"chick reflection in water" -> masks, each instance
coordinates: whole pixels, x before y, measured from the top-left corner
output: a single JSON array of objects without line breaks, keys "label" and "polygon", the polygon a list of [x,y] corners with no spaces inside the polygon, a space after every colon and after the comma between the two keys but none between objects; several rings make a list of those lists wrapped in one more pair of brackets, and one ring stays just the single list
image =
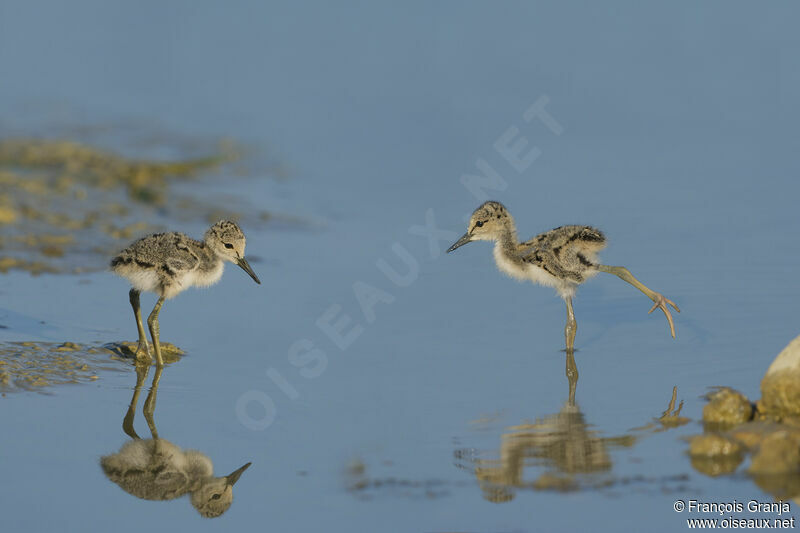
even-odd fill
[{"label": "chick reflection in water", "polygon": [[149,371],[149,365],[137,365],[137,382],[131,402],[123,421],[123,429],[133,440],[126,443],[118,453],[102,457],[100,463],[105,475],[129,494],[145,500],[173,500],[189,493],[193,507],[203,516],[209,518],[218,517],[228,510],[233,500],[233,486],[252,463],[247,463],[227,476],[214,477],[212,461],[203,453],[193,450],[184,450],[163,438],[159,438],[153,417],[158,386],[162,372],[162,368],[157,368],[150,391],[146,399],[143,411],[153,438],[143,440],[136,434],[133,424],[140,391]]},{"label": "chick reflection in water", "polygon": [[[602,437],[595,431],[591,430],[575,401],[578,372],[572,351],[566,353],[566,370],[569,386],[568,401],[559,413],[538,419],[534,422],[511,427],[502,437],[498,460],[475,459],[474,472],[486,499],[496,503],[506,502],[515,498],[514,490],[521,488],[568,491],[581,488],[575,474],[596,474],[611,471],[612,462],[608,451],[610,447],[631,447],[637,439],[633,436]],[[532,482],[523,480],[525,468],[545,467],[545,472]],[[601,485],[609,481],[601,479],[594,481]]]},{"label": "chick reflection in water", "polygon": [[[569,385],[568,400],[560,412],[537,419],[533,422],[510,427],[503,435],[498,459],[486,459],[465,455],[463,451],[456,451],[456,458],[469,458],[473,464],[471,469],[464,464],[458,465],[473,471],[487,500],[497,503],[513,500],[517,489],[568,491],[591,489],[600,489],[633,481],[658,484],[661,491],[668,490],[671,483],[685,483],[685,476],[681,474],[649,478],[618,478],[611,475],[613,464],[610,451],[615,448],[631,448],[644,435],[658,433],[687,424],[690,420],[680,415],[683,403],[676,408],[677,388],[673,388],[668,408],[659,416],[643,426],[631,429],[628,434],[612,437],[604,437],[587,423],[575,400],[578,374],[573,352],[566,352],[566,373]],[[525,469],[543,469],[539,477],[530,482],[524,479]]]}]

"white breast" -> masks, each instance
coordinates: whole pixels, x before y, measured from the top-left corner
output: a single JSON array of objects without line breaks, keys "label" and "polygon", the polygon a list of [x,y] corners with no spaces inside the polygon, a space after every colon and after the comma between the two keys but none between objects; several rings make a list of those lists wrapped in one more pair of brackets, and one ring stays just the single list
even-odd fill
[{"label": "white breast", "polygon": [[494,256],[496,264],[500,271],[518,280],[530,279],[525,267],[514,262],[507,258],[503,251],[502,247],[498,242],[494,248]]},{"label": "white breast", "polygon": [[196,270],[188,273],[184,282],[188,286],[208,287],[218,282],[222,277],[224,269],[224,262],[219,260],[211,271],[201,272]]}]

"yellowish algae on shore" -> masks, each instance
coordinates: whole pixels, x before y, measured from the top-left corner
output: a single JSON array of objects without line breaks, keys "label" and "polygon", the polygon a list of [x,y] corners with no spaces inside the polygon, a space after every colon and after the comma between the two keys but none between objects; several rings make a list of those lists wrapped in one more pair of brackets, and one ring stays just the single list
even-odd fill
[{"label": "yellowish algae on shore", "polygon": [[0,209],[0,273],[21,269],[33,274],[52,273],[76,273],[104,269],[107,265],[107,257],[133,238],[160,229],[151,222],[163,216],[203,220],[211,208],[184,196],[180,201],[172,201],[171,188],[176,181],[195,179],[213,172],[226,172],[220,167],[238,159],[241,151],[231,142],[220,143],[206,156],[164,161],[125,157],[110,151],[68,140],[0,139]]},{"label": "yellowish algae on shore", "polygon": [[49,387],[69,383],[78,383],[96,380],[100,369],[111,368],[111,365],[103,365],[97,348],[85,347],[72,343],[52,343],[18,342],[0,344],[0,391],[11,392],[22,390],[43,390]]},{"label": "yellowish algae on shore", "polygon": [[[126,350],[130,351],[131,343],[123,343],[100,346],[84,345],[71,342],[55,343],[29,342],[0,342],[0,393],[28,391],[48,392],[52,387],[67,384],[86,383],[98,380],[102,371],[126,371],[127,365],[120,364],[119,361],[133,362],[131,356],[126,354]],[[164,343],[165,361],[176,362],[184,352],[169,343]]]},{"label": "yellowish algae on shore", "polygon": [[[138,345],[134,342],[125,341],[123,342],[106,344],[104,348],[110,351],[118,358],[134,361],[138,364],[144,363],[148,363],[145,354],[141,354],[138,360],[135,358]],[[173,344],[166,342],[160,342],[162,357],[165,363],[173,363],[178,361],[181,356],[185,355],[185,352]],[[153,354],[152,344],[148,343],[150,349],[150,353]],[[154,363],[152,357],[149,362]]]},{"label": "yellowish algae on shore", "polygon": [[10,139],[0,142],[0,166],[28,170],[39,170],[44,172],[19,174],[7,172],[0,179],[0,183],[13,184],[29,193],[44,194],[54,189],[64,194],[75,193],[75,185],[109,189],[124,185],[132,199],[149,203],[163,203],[167,180],[175,178],[189,178],[204,170],[215,167],[238,158],[238,154],[231,144],[221,144],[219,153],[212,156],[181,161],[153,161],[127,158],[108,151],[66,140]]}]

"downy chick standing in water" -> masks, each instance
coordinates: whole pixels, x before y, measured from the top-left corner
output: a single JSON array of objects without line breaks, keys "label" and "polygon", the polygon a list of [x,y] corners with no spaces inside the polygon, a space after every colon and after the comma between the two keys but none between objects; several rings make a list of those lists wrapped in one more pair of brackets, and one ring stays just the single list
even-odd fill
[{"label": "downy chick standing in water", "polygon": [[191,286],[205,287],[215,284],[222,276],[225,262],[233,262],[243,269],[257,284],[261,283],[244,256],[246,239],[240,227],[234,222],[224,220],[216,223],[207,230],[203,241],[198,241],[178,232],[158,233],[141,238],[117,254],[111,261],[110,266],[112,271],[130,281],[132,285],[128,296],[136,319],[139,340],[135,356],[137,360],[151,360],[150,354],[140,314],[139,295],[141,291],[155,292],[159,298],[147,320],[158,367],[164,366],[160,348],[158,315],[165,299],[172,298]]},{"label": "downy chick standing in water", "polygon": [[494,260],[501,271],[519,280],[527,280],[543,285],[553,287],[566,302],[567,320],[565,331],[566,348],[568,352],[574,351],[574,341],[577,329],[572,303],[572,299],[579,285],[599,272],[611,273],[634,286],[650,298],[654,303],[649,313],[657,308],[662,310],[669,323],[671,335],[675,337],[674,322],[667,303],[680,313],[680,309],[673,302],[642,284],[625,267],[601,265],[596,254],[606,246],[606,238],[602,232],[592,227],[576,225],[562,226],[538,235],[526,242],[519,242],[513,218],[506,208],[499,202],[489,201],[476,208],[468,224],[468,231],[448,249],[448,253],[470,242],[478,240],[494,241]]}]

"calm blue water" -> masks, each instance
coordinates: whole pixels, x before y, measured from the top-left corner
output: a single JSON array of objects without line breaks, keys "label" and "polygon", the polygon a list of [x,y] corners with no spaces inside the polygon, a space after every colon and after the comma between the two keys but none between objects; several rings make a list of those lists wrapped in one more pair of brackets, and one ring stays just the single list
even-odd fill
[{"label": "calm blue water", "polygon": [[[691,469],[682,437],[702,431],[696,422],[664,432],[639,430],[665,409],[674,385],[685,402],[683,415],[699,420],[707,386],[730,385],[757,399],[759,380],[774,355],[798,333],[797,233],[800,56],[794,4],[687,3],[648,7],[635,3],[564,5],[556,3],[296,4],[181,2],[18,2],[0,1],[0,128],[7,135],[85,124],[139,123],[209,138],[228,136],[262,148],[287,166],[290,180],[220,180],[203,194],[234,191],[261,208],[316,221],[307,230],[271,225],[246,233],[261,287],[233,267],[215,288],[187,292],[164,306],[161,337],[182,347],[190,356],[163,371],[155,416],[159,434],[182,448],[199,449],[211,458],[220,476],[253,461],[237,485],[232,509],[216,521],[200,519],[186,499],[170,503],[143,502],[125,493],[105,478],[97,462],[129,439],[120,429],[136,380],[134,372],[102,374],[95,383],[55,389],[53,395],[9,394],[0,401],[0,514],[8,531],[164,530],[177,528],[297,531],[455,531],[684,530],[686,522],[671,508],[676,498],[722,501],[770,498],[742,475],[711,480]],[[496,460],[509,428],[559,413],[567,399],[563,346],[564,304],[549,289],[518,284],[495,272],[489,246],[478,242],[446,256],[441,253],[465,228],[465,218],[481,201],[462,184],[462,175],[478,174],[479,159],[492,166],[504,185],[485,192],[512,210],[523,238],[564,223],[587,223],[602,228],[611,239],[604,260],[629,267],[641,280],[681,305],[674,342],[662,316],[648,316],[649,300],[616,278],[602,275],[582,288],[576,300],[579,382],[576,397],[589,431],[602,438],[632,434],[635,444],[607,448],[606,488],[579,474],[580,491],[513,490],[513,500],[497,504],[484,499],[470,457]],[[51,340],[101,344],[135,338],[124,281],[106,273],[77,277],[0,275],[0,340]],[[510,128],[540,154],[517,171],[494,145]],[[328,323],[347,315],[352,339],[335,339],[316,324],[328,312]],[[534,459],[521,475],[526,484],[559,467]],[[544,97],[551,121],[525,120],[524,112]],[[346,469],[356,461],[364,465],[362,490],[355,490]],[[380,259],[405,277],[398,286],[380,270]],[[353,290],[376,298],[366,315]],[[415,266],[410,273],[392,246],[398,247]],[[178,228],[199,236],[203,225],[186,224]],[[315,359],[294,366],[313,344]],[[436,227],[432,244],[418,227]],[[136,431],[148,435],[140,411]]]}]

